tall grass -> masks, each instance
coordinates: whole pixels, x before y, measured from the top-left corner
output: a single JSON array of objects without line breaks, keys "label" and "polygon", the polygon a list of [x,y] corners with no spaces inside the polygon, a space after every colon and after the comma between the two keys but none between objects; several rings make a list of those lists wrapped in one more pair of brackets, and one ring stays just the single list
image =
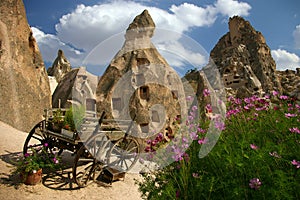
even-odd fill
[{"label": "tall grass", "polygon": [[217,143],[209,154],[206,157],[199,159],[198,154],[202,144],[207,142],[203,139],[208,122],[194,122],[194,127],[197,127],[196,136],[194,132],[190,132],[190,136],[193,142],[181,157],[163,169],[149,173],[143,174],[143,180],[138,182],[140,191],[145,199],[300,199],[300,120],[300,105],[288,96],[279,96],[277,92],[273,92],[273,94],[260,98],[256,96],[244,99],[240,99],[229,97],[228,101],[225,126]]}]

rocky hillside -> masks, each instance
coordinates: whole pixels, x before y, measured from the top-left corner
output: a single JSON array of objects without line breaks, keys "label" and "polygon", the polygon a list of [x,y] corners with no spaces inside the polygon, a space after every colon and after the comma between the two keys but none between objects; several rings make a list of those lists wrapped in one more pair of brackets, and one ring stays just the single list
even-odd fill
[{"label": "rocky hillside", "polygon": [[210,53],[210,56],[218,68],[222,77],[223,81],[228,93],[242,97],[257,94],[269,93],[274,90],[278,91],[282,90],[281,85],[276,75],[276,65],[274,60],[271,55],[270,49],[267,44],[264,37],[261,32],[255,30],[248,21],[245,20],[241,17],[235,16],[229,19],[229,32],[224,35],[218,42]]},{"label": "rocky hillside", "polygon": [[0,95],[0,120],[11,125],[19,130],[26,131],[30,130],[37,122],[41,120],[45,108],[50,107],[51,97],[49,83],[43,60],[35,39],[28,24],[24,6],[22,0],[1,0],[0,3],[0,86],[1,90]]},{"label": "rocky hillside", "polygon": [[281,84],[283,89],[283,93],[287,94],[298,99],[300,102],[300,68],[297,68],[296,71],[291,70],[281,71],[277,71],[277,75]]}]

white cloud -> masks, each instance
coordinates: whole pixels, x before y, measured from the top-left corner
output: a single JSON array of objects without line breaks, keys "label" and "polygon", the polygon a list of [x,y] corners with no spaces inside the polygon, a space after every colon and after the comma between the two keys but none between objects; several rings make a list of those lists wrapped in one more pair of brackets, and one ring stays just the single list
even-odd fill
[{"label": "white cloud", "polygon": [[300,49],[300,24],[298,25],[297,25],[294,31],[293,32],[293,33],[295,44],[296,49]]},{"label": "white cloud", "polygon": [[285,50],[281,49],[276,49],[278,50],[272,50],[271,53],[276,63],[276,66],[277,70],[282,70],[291,69],[295,70],[295,69],[300,67],[300,57],[297,55],[293,53],[291,53]]},{"label": "white cloud", "polygon": [[42,53],[42,56],[44,60],[49,62],[53,62],[57,56],[57,53],[58,49],[62,49],[67,57],[71,63],[78,63],[80,58],[79,57],[83,54],[79,51],[69,46],[62,42],[61,41],[57,36],[50,34],[46,34],[37,28],[33,27],[31,27],[31,29],[36,40],[38,44],[39,48]]},{"label": "white cloud", "polygon": [[[220,14],[224,16],[241,15],[248,15],[251,8],[247,3],[240,2],[233,0],[217,0],[215,4],[202,7],[188,3],[184,3],[177,6],[173,5],[166,11],[156,7],[146,6],[139,2],[120,0],[116,0],[93,6],[78,5],[75,10],[61,17],[58,24],[55,26],[57,33],[56,35],[45,34],[39,30],[36,37],[44,59],[51,62],[55,59],[56,53],[59,48],[63,50],[71,63],[74,67],[82,65],[84,59],[94,47],[116,34],[123,34],[133,19],[145,9],[147,9],[152,17],[157,27],[156,32],[160,29],[171,30],[177,34],[169,34],[168,37],[164,37],[164,42],[156,36],[153,39],[161,49],[168,49],[172,48],[172,51],[179,51],[176,53],[181,55],[174,59],[176,56],[169,56],[168,62],[174,67],[183,67],[183,57],[193,63],[202,63],[203,56],[199,59],[199,52],[190,49],[180,41],[182,34],[188,32],[191,28],[198,27],[208,26],[212,25]],[[113,56],[120,46],[113,44],[109,51],[102,54],[108,54],[104,60]],[[107,47],[102,51],[108,51]],[[80,49],[81,51],[75,50]]]},{"label": "white cloud", "polygon": [[231,17],[235,15],[243,16],[247,16],[249,15],[249,11],[251,8],[252,7],[248,4],[244,2],[240,2],[233,0],[219,0],[213,5],[215,5],[217,12],[219,12],[226,16]]}]

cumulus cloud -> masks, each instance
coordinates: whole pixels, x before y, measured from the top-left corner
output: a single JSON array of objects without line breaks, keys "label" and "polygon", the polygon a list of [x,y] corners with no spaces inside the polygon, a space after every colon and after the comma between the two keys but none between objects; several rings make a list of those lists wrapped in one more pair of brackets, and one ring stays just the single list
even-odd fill
[{"label": "cumulus cloud", "polygon": [[[61,17],[58,24],[55,25],[56,31],[56,35],[45,34],[41,30],[35,29],[34,33],[42,53],[44,60],[52,62],[55,59],[56,53],[59,48],[63,50],[73,66],[81,66],[83,59],[88,65],[88,60],[84,58],[98,45],[108,40],[116,35],[122,35],[122,43],[124,40],[124,31],[132,21],[136,15],[140,14],[146,8],[151,15],[157,27],[156,32],[160,29],[172,31],[177,34],[170,34],[162,40],[155,34],[153,40],[158,49],[165,52],[166,49],[176,51],[181,56],[167,56],[167,61],[174,67],[183,68],[184,59],[196,64],[203,64],[204,55],[198,51],[185,45],[181,40],[182,36],[188,32],[191,28],[209,26],[213,24],[219,15],[227,16],[238,15],[244,16],[248,15],[251,8],[249,4],[232,0],[218,0],[213,4],[202,7],[189,3],[183,3],[179,5],[172,5],[169,10],[165,10],[152,6],[145,6],[140,0],[139,2],[120,0],[116,0],[93,6],[78,5],[75,10]],[[105,59],[99,62],[104,65],[107,60],[114,56],[120,45],[114,44],[110,48],[108,43],[100,54],[105,55]]]},{"label": "cumulus cloud", "polygon": [[249,11],[251,8],[252,7],[248,4],[244,2],[240,2],[232,0],[219,0],[214,4],[217,11],[226,16],[231,17],[235,15],[243,16],[247,16],[249,15]]},{"label": "cumulus cloud", "polygon": [[36,40],[38,44],[39,48],[42,53],[42,56],[44,60],[49,62],[53,62],[57,56],[57,53],[58,49],[62,49],[67,57],[71,59],[68,60],[72,63],[78,63],[80,58],[79,57],[83,54],[79,51],[62,42],[61,41],[56,35],[50,34],[46,34],[42,31],[39,29],[35,27],[31,27],[31,29]]},{"label": "cumulus cloud", "polygon": [[300,57],[297,55],[293,53],[291,53],[285,50],[281,49],[276,49],[278,50],[272,50],[271,53],[276,63],[277,69],[278,70],[282,70],[291,69],[295,70],[295,69],[300,67]]},{"label": "cumulus cloud", "polygon": [[295,43],[295,45],[296,49],[300,49],[300,25],[297,25],[294,31],[293,30],[293,35]]}]

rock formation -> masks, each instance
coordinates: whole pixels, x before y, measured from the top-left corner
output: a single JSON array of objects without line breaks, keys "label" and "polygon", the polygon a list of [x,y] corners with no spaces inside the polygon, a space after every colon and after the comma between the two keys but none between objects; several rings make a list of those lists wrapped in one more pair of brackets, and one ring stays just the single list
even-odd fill
[{"label": "rock formation", "polygon": [[49,83],[46,71],[39,49],[27,21],[24,5],[22,0],[2,0],[0,4],[0,86],[1,90],[0,95],[0,120],[11,125],[16,128],[23,131],[29,131],[35,124],[41,120],[45,108],[49,108],[51,103],[51,97]]},{"label": "rock formation", "polygon": [[155,25],[147,10],[137,16],[127,29],[125,37],[126,40],[122,48],[113,59],[102,76],[98,84],[96,96],[97,96],[97,110],[99,114],[105,111],[107,118],[122,119],[135,119],[134,129],[139,137],[148,137],[160,132],[164,133],[166,139],[170,138],[174,132],[173,124],[176,117],[181,117],[181,111],[185,109],[181,102],[184,97],[183,87],[179,78],[175,71],[171,68],[163,57],[159,53],[151,41],[155,29]]},{"label": "rock formation", "polygon": [[63,51],[59,49],[58,52],[57,58],[56,58],[51,67],[48,68],[47,72],[49,76],[53,76],[55,77],[58,84],[63,77],[63,76],[71,70],[71,65],[69,61],[66,58]]},{"label": "rock formation", "polygon": [[291,96],[297,98],[300,102],[300,68],[297,68],[296,71],[290,70],[281,71],[277,71],[277,75],[281,84],[283,89],[283,93]]},{"label": "rock formation", "polygon": [[[76,68],[65,74],[65,75],[59,83],[54,92],[52,98],[52,102],[53,108],[68,108],[72,104],[82,105],[90,107],[95,107],[96,99],[95,93],[98,81],[98,77],[86,71],[85,67],[79,67],[81,68]],[[92,109],[88,108],[90,110],[96,110]]]},{"label": "rock formation", "polygon": [[218,42],[211,52],[210,56],[219,69],[219,70],[228,93],[240,97],[250,96],[254,94],[259,95],[265,93],[269,93],[274,90],[281,91],[281,86],[276,75],[276,67],[275,62],[271,56],[270,49],[266,43],[264,36],[253,28],[249,22],[238,16],[235,16],[229,19],[229,32],[224,35]]}]

